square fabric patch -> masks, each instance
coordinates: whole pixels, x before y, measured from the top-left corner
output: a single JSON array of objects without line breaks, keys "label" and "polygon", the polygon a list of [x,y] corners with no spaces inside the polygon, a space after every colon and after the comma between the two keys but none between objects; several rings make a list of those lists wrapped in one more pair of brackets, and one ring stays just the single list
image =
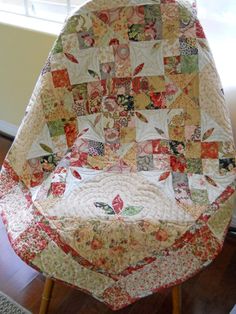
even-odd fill
[{"label": "square fabric patch", "polygon": [[161,41],[150,40],[152,41],[134,42],[130,43],[131,62],[132,72],[133,76],[138,75],[136,74],[149,76],[164,75],[163,57],[162,52],[162,45]]},{"label": "square fabric patch", "polygon": [[145,155],[143,156],[138,156],[137,163],[138,171],[148,171],[153,169],[153,155]]},{"label": "square fabric patch", "polygon": [[52,73],[53,83],[55,88],[64,87],[69,87],[70,85],[70,81],[68,73],[66,69],[62,70],[60,70],[52,71]]},{"label": "square fabric patch", "polygon": [[209,203],[207,190],[201,190],[195,189],[191,189],[191,198],[194,203],[201,205],[208,205]]},{"label": "square fabric patch", "polygon": [[217,142],[204,142],[202,143],[201,144],[201,158],[213,159],[217,159],[218,157],[219,150],[219,146]]},{"label": "square fabric patch", "polygon": [[75,56],[78,63],[74,64],[76,62],[71,62],[70,66],[68,66],[68,71],[70,79],[72,85],[87,82],[96,81],[101,79],[99,62],[98,61],[99,49],[97,48],[90,48],[88,49],[83,49],[78,51],[76,56]]}]

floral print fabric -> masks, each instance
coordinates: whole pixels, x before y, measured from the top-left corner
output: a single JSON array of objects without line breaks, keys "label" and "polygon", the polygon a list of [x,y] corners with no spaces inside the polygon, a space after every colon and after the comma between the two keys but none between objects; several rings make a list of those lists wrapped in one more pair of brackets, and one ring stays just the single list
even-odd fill
[{"label": "floral print fabric", "polygon": [[230,121],[221,86],[204,32],[197,18],[195,5],[183,0],[118,1],[96,0],[89,2],[69,17],[54,45],[37,83],[18,134],[3,164],[0,179],[0,211],[14,250],[28,264],[47,275],[70,284],[89,293],[115,310],[119,309],[162,288],[181,283],[209,264],[221,250],[227,226],[230,222],[235,192],[235,152]]}]

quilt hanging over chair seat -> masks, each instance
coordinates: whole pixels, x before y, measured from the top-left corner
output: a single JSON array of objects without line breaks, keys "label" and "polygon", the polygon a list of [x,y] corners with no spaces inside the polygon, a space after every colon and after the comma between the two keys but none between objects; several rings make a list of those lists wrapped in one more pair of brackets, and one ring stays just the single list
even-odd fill
[{"label": "quilt hanging over chair seat", "polygon": [[68,18],[50,54],[37,83],[16,138],[3,164],[0,181],[0,210],[12,245],[17,254],[28,264],[52,278],[61,280],[89,293],[115,310],[119,309],[141,298],[166,287],[181,283],[209,264],[221,250],[227,227],[230,222],[235,188],[235,153],[229,115],[225,103],[222,89],[210,49],[195,10],[187,1],[167,0],[94,0],[84,5]]}]

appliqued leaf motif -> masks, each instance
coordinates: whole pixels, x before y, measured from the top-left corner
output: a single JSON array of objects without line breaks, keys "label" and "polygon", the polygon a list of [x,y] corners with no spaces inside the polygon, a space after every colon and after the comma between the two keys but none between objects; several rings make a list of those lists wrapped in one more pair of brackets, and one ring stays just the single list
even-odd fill
[{"label": "appliqued leaf motif", "polygon": [[72,173],[74,177],[80,180],[82,179],[80,174],[75,170],[73,170]]},{"label": "appliqued leaf motif", "polygon": [[120,213],[121,209],[122,210],[124,203],[119,194],[113,199],[112,204],[114,210],[117,214]]},{"label": "appliqued leaf motif", "polygon": [[199,43],[202,48],[208,51],[209,51],[209,48],[206,43],[205,43],[201,40],[199,40]]},{"label": "appliqued leaf motif", "polygon": [[153,47],[155,49],[159,49],[161,46],[161,42],[158,42],[154,44]]},{"label": "appliqued leaf motif", "polygon": [[87,128],[83,130],[82,129],[81,133],[79,133],[78,137],[80,137],[86,133],[89,129],[90,128]]},{"label": "appliqued leaf motif", "polygon": [[208,183],[215,187],[218,187],[217,183],[211,178],[209,176],[205,175],[205,177]]},{"label": "appliqued leaf motif", "polygon": [[144,66],[144,63],[142,63],[136,67],[133,73],[133,77],[134,76],[141,72]]},{"label": "appliqued leaf motif", "polygon": [[148,121],[146,117],[142,114],[139,112],[135,112],[136,115],[142,122],[147,123],[148,123]]},{"label": "appliqued leaf motif", "polygon": [[68,60],[69,60],[74,63],[79,63],[77,59],[71,54],[67,53],[64,53]]},{"label": "appliqued leaf motif", "polygon": [[155,129],[158,133],[160,135],[164,135],[164,131],[156,127],[155,128]]},{"label": "appliqued leaf motif", "polygon": [[96,79],[100,79],[99,75],[94,71],[90,69],[88,69],[88,73],[94,78]]},{"label": "appliqued leaf motif", "polygon": [[93,122],[94,127],[98,124],[101,119],[102,115],[101,114],[99,115],[95,118],[94,123]]},{"label": "appliqued leaf motif", "polygon": [[143,210],[143,206],[128,206],[122,211],[122,215],[127,216],[131,216],[136,215]]},{"label": "appliqued leaf motif", "polygon": [[204,133],[203,137],[203,141],[204,141],[210,137],[214,131],[216,129],[212,128],[208,130]]},{"label": "appliqued leaf motif", "polygon": [[165,180],[169,177],[170,173],[171,172],[165,172],[160,176],[159,181],[161,181]]},{"label": "appliqued leaf motif", "polygon": [[45,144],[41,143],[39,144],[41,148],[45,151],[49,153],[53,153],[53,150],[48,146]]},{"label": "appliqued leaf motif", "polygon": [[98,208],[102,208],[105,212],[107,214],[115,214],[115,213],[112,207],[107,204],[103,202],[95,202],[94,205]]}]

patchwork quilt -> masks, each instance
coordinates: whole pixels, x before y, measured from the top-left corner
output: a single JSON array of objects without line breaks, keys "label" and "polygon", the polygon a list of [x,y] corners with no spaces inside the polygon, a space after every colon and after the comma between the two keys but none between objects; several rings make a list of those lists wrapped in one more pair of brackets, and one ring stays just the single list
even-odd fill
[{"label": "patchwork quilt", "polygon": [[0,211],[14,250],[26,263],[48,276],[65,282],[89,293],[115,310],[122,308],[139,299],[162,289],[183,282],[209,264],[221,250],[227,227],[230,223],[235,191],[235,152],[228,110],[225,104],[223,92],[210,49],[197,16],[195,6],[184,0],[94,0],[84,5],[68,18],[51,51],[37,83],[16,138],[3,164],[0,180]]}]

